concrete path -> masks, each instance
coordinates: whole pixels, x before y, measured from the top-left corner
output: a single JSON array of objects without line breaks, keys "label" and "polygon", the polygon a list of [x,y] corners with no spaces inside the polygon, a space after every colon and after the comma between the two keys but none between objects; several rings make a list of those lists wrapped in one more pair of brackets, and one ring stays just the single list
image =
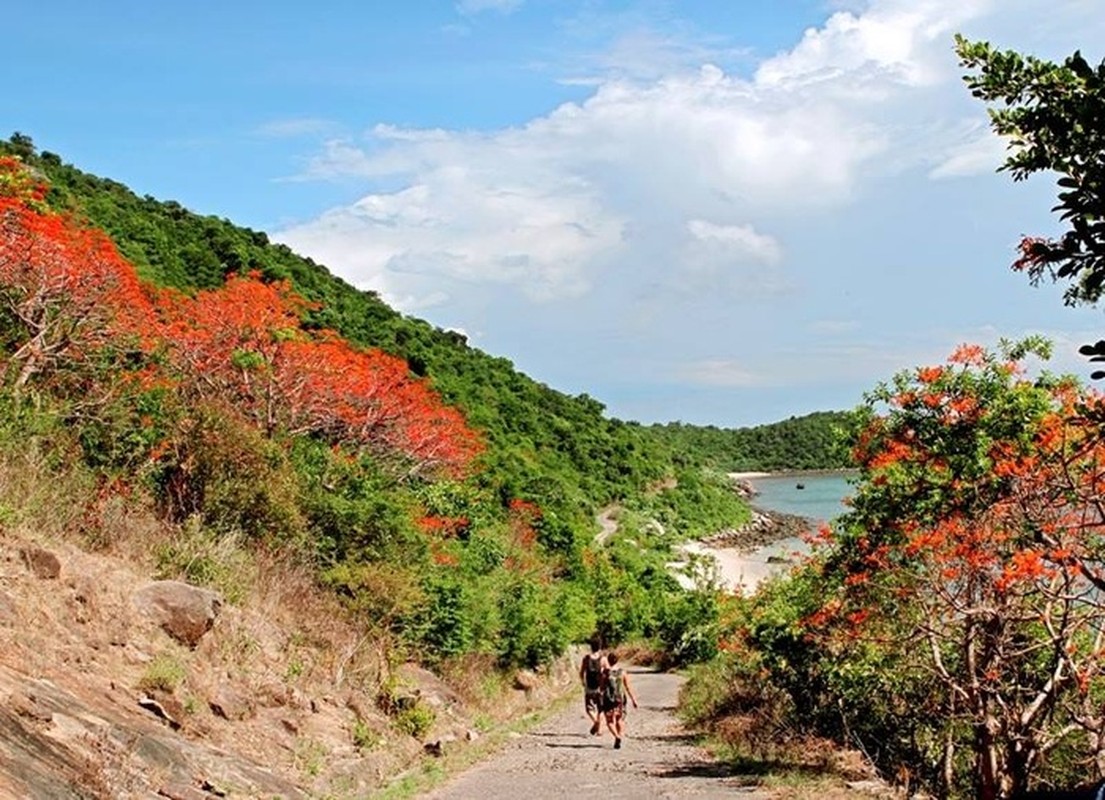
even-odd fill
[{"label": "concrete path", "polygon": [[696,745],[673,714],[682,677],[630,667],[629,672],[641,706],[629,711],[626,737],[621,750],[613,750],[613,737],[604,729],[601,736],[591,736],[581,701],[513,741],[507,748],[424,797],[435,800],[541,800],[545,798],[668,799],[732,797],[747,800],[767,800],[771,795],[756,788],[754,779],[735,775]]}]

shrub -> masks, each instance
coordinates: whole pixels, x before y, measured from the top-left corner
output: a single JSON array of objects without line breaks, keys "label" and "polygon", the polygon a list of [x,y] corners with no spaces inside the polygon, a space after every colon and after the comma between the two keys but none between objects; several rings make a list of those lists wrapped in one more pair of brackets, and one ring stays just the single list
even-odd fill
[{"label": "shrub", "polygon": [[300,542],[305,536],[306,522],[298,506],[298,480],[281,445],[257,430],[212,407],[200,406],[177,430],[160,459],[160,469],[155,479],[156,489],[163,509],[170,518],[179,522],[199,513],[207,527],[220,532],[240,532],[249,537],[272,542]]},{"label": "shrub", "polygon": [[148,665],[138,682],[137,688],[143,692],[161,691],[171,694],[179,687],[186,677],[185,667],[173,656],[163,653],[156,656]]},{"label": "shrub", "polygon": [[420,700],[400,710],[393,718],[393,724],[395,728],[417,739],[421,739],[432,727],[436,719],[436,715],[433,709]]}]

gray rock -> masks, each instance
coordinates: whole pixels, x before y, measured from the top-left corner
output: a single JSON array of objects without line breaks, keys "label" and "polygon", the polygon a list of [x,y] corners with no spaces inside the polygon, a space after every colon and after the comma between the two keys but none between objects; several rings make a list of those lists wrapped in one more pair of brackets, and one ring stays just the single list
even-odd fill
[{"label": "gray rock", "polygon": [[222,599],[217,593],[176,581],[158,581],[147,585],[135,593],[133,600],[136,609],[155,621],[169,636],[193,649],[212,627],[222,606]]}]

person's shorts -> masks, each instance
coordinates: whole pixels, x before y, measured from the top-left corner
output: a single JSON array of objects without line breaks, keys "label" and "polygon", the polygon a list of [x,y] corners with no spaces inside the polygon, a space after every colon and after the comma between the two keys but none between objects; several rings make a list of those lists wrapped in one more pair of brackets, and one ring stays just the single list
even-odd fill
[{"label": "person's shorts", "polygon": [[585,690],[584,700],[585,702],[585,710],[589,712],[594,711],[599,711],[601,707],[601,691],[597,690]]},{"label": "person's shorts", "polygon": [[606,714],[613,714],[616,716],[625,716],[625,706],[624,702],[614,701],[601,701],[600,707],[602,712]]}]

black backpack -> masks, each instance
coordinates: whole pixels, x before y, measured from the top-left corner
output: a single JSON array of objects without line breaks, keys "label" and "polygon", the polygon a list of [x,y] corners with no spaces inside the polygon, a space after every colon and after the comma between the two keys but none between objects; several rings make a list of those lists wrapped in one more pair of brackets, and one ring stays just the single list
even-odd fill
[{"label": "black backpack", "polygon": [[599,689],[601,685],[601,676],[602,658],[598,653],[585,655],[586,662],[585,665],[585,680],[586,688],[591,691],[595,691]]}]

